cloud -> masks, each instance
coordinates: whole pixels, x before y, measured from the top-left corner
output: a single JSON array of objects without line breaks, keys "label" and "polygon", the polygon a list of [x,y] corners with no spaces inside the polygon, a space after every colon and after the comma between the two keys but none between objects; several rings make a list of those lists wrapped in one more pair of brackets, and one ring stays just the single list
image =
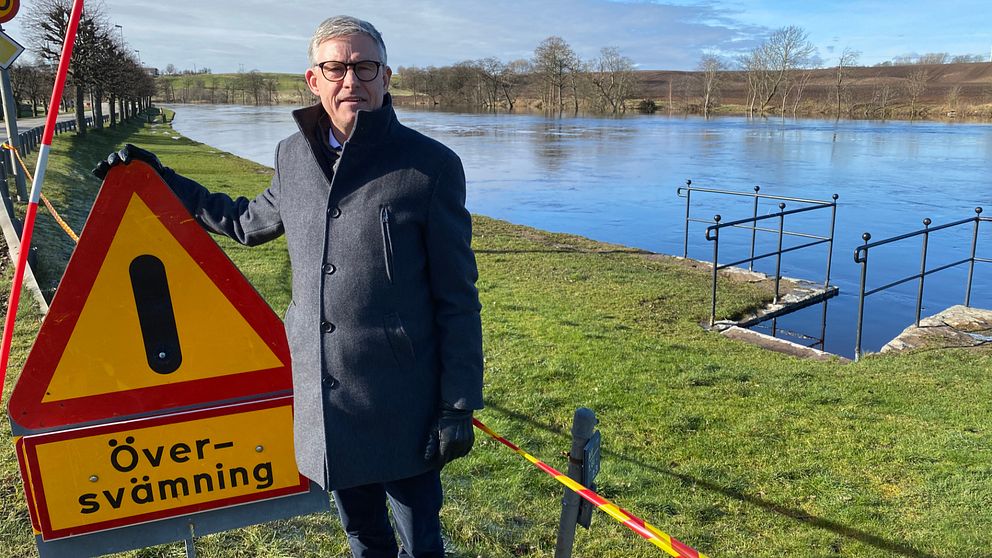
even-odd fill
[{"label": "cloud", "polygon": [[103,5],[110,22],[122,25],[127,43],[140,51],[144,64],[161,68],[171,63],[178,68],[209,67],[215,72],[235,71],[240,67],[265,71],[302,72],[306,66],[306,48],[310,35],[322,18],[342,12],[371,21],[385,36],[391,65],[441,65],[492,56],[505,60],[529,58],[538,42],[553,34],[563,37],[583,59],[595,57],[603,46],[616,46],[643,69],[688,69],[695,66],[703,50],[726,53],[745,50],[764,37],[764,27],[741,24],[735,18],[734,12],[710,3],[687,5],[639,0],[566,0],[485,2],[478,0],[377,0],[329,2],[310,0],[279,3],[253,0],[212,0],[186,4],[144,0],[106,0]]}]

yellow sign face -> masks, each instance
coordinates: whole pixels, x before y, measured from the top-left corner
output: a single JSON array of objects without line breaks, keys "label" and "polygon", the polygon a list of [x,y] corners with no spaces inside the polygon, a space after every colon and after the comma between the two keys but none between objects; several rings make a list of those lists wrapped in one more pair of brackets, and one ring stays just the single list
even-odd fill
[{"label": "yellow sign face", "polygon": [[1,30],[0,33],[0,68],[7,69],[23,51],[24,47],[19,44]]},{"label": "yellow sign face", "polygon": [[[280,360],[203,270],[137,195],[132,195],[119,230],[129,231],[114,238],[70,339],[43,398],[44,403],[205,379],[255,370],[264,370],[282,366]],[[132,290],[132,261],[148,252],[148,246],[155,246],[154,254],[167,271],[171,302],[179,343],[183,352],[181,365],[171,373],[132,373],[147,367],[146,348]]]},{"label": "yellow sign face", "polygon": [[298,474],[293,448],[291,396],[263,401],[25,437],[22,457],[29,472],[29,489],[43,537],[48,540],[129,525],[308,491],[308,482]]}]

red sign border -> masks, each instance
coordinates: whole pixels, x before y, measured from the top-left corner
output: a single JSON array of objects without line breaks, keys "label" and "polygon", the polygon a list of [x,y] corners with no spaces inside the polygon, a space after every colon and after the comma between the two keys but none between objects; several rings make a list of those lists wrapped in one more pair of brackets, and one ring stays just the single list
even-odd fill
[{"label": "red sign border", "polygon": [[[276,394],[292,389],[291,361],[283,323],[208,233],[196,222],[154,169],[145,163],[136,161],[126,165],[113,168],[106,178],[89,216],[81,238],[63,276],[63,286],[57,291],[10,399],[8,412],[15,423],[28,430],[48,429],[121,418],[159,411],[192,407],[255,396]],[[137,194],[282,362],[280,367],[57,401],[43,402],[43,398],[119,228],[132,194]]]},{"label": "red sign border", "polygon": [[19,10],[20,6],[20,0],[11,0],[13,6],[10,10],[6,15],[0,15],[0,24],[6,23],[12,20],[17,14]]},{"label": "red sign border", "polygon": [[[25,466],[30,470],[32,481],[31,486],[25,485],[26,496],[29,502],[33,501],[37,504],[32,515],[36,515],[39,529],[44,540],[48,541],[129,526],[206,511],[304,493],[310,490],[309,480],[300,473],[298,485],[279,489],[196,504],[63,529],[53,529],[48,511],[37,453],[37,447],[44,444],[129,430],[184,422],[284,406],[292,406],[293,400],[292,395],[270,399],[149,418],[132,420],[23,437],[23,459],[28,462],[22,465],[22,474]],[[34,500],[29,490],[35,491]]]}]

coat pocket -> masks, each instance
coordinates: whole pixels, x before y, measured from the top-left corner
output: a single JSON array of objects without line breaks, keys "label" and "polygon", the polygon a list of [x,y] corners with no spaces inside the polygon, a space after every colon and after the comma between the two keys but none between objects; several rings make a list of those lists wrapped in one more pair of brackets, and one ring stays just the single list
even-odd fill
[{"label": "coat pocket", "polygon": [[402,367],[411,367],[415,364],[416,358],[412,342],[404,328],[400,316],[396,313],[392,313],[384,315],[384,328],[391,348],[398,364]]},{"label": "coat pocket", "polygon": [[393,247],[391,237],[391,230],[390,230],[392,218],[390,210],[388,205],[384,205],[380,207],[380,217],[386,275],[389,284],[393,284],[394,279],[393,258]]}]

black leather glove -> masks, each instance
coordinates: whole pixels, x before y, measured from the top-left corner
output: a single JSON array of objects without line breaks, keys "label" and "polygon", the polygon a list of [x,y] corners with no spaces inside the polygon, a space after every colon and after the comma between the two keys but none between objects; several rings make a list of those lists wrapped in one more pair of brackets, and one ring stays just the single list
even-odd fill
[{"label": "black leather glove", "polygon": [[443,402],[436,429],[432,431],[425,456],[428,461],[436,461],[439,467],[443,466],[453,460],[468,455],[474,443],[474,431],[472,421],[473,411],[457,409]]},{"label": "black leather glove", "polygon": [[165,169],[155,154],[131,144],[126,144],[121,150],[110,154],[105,161],[101,161],[92,171],[92,174],[101,180],[105,178],[110,169],[115,166],[121,164],[128,164],[134,160],[139,160],[151,165],[161,176],[165,171]]}]

